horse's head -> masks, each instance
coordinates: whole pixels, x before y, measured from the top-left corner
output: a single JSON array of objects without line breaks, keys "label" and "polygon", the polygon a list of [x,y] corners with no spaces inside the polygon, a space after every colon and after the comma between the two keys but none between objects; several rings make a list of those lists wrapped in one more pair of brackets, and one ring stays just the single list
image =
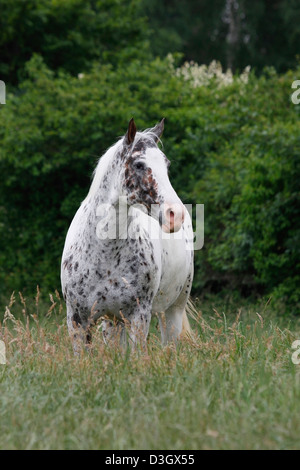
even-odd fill
[{"label": "horse's head", "polygon": [[142,132],[137,132],[136,126],[132,118],[123,140],[122,159],[122,166],[124,170],[121,173],[121,178],[122,192],[127,198],[129,205],[140,204],[145,206],[148,214],[156,218],[165,232],[177,232],[181,227],[184,220],[185,210],[184,206],[171,185],[168,175],[168,170],[170,163],[162,151],[157,147],[164,128],[164,119],[153,128]]}]

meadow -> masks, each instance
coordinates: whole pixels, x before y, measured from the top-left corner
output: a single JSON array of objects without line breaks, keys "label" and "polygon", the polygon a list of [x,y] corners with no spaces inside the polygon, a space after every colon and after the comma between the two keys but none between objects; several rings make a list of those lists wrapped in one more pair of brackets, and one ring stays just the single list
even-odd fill
[{"label": "meadow", "polygon": [[161,346],[155,317],[152,323],[146,351],[125,352],[116,347],[109,347],[104,344],[99,328],[95,328],[91,351],[82,353],[80,357],[74,357],[66,325],[64,305],[57,293],[50,297],[49,305],[39,299],[39,292],[35,299],[24,299],[22,295],[12,295],[2,315],[0,335],[6,346],[6,365],[0,365],[0,449],[144,449],[155,450],[236,449],[299,449],[300,421],[300,366],[292,362],[292,342],[300,338],[300,320],[286,315],[276,315],[272,303],[265,300],[251,304],[247,302],[237,309],[235,302],[209,299],[191,310],[192,337],[181,341],[178,345]]}]

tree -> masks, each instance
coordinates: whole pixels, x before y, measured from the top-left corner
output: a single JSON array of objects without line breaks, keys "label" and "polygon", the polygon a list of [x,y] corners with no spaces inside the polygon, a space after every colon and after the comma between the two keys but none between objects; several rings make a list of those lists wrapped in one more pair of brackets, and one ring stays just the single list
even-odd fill
[{"label": "tree", "polygon": [[146,42],[147,36],[144,18],[136,12],[139,0],[28,0],[16,0],[12,2],[8,0],[0,0],[0,77],[10,86],[15,85],[25,77],[24,66],[34,53],[41,54],[46,64],[53,70],[63,69],[74,75],[88,70],[93,61],[116,64],[123,60],[125,64],[130,59],[144,55],[147,47]]},{"label": "tree", "polygon": [[142,10],[148,16],[149,25],[152,31],[150,38],[151,48],[154,53],[162,57],[169,52],[183,52],[183,60],[195,61],[200,64],[208,64],[213,60],[219,60],[224,68],[228,67],[234,70],[243,70],[248,64],[260,73],[265,66],[274,66],[279,72],[295,66],[299,52],[298,45],[300,41],[300,6],[298,0],[254,0],[250,2],[245,0],[183,0],[179,3],[174,0],[150,1],[142,0]]}]

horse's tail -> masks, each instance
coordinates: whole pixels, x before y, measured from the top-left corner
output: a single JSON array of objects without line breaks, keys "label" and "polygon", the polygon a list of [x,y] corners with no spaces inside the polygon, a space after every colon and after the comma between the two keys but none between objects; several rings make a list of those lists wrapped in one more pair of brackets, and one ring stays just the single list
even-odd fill
[{"label": "horse's tail", "polygon": [[192,330],[191,329],[188,317],[186,311],[186,309],[183,314],[182,325],[182,330],[181,335],[185,337],[191,335]]},{"label": "horse's tail", "polygon": [[183,314],[182,325],[182,329],[181,336],[184,337],[191,337],[193,336],[193,332],[190,325],[189,318],[189,317],[193,318],[198,317],[198,312],[197,314],[196,308],[191,299],[189,298],[187,303]]}]

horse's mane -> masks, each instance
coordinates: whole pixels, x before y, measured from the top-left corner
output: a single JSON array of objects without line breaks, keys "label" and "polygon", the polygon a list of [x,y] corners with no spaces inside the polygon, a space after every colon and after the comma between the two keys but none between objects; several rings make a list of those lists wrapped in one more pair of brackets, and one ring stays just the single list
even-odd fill
[{"label": "horse's mane", "polygon": [[[121,137],[115,144],[109,148],[107,150],[99,160],[93,172],[93,177],[89,192],[87,196],[83,202],[88,198],[93,197],[96,193],[101,183],[103,177],[109,165],[112,160],[116,155],[123,145],[124,137]],[[156,144],[158,139],[151,129],[147,129],[141,132],[137,132],[133,144],[133,148],[141,140],[146,138]]]}]

